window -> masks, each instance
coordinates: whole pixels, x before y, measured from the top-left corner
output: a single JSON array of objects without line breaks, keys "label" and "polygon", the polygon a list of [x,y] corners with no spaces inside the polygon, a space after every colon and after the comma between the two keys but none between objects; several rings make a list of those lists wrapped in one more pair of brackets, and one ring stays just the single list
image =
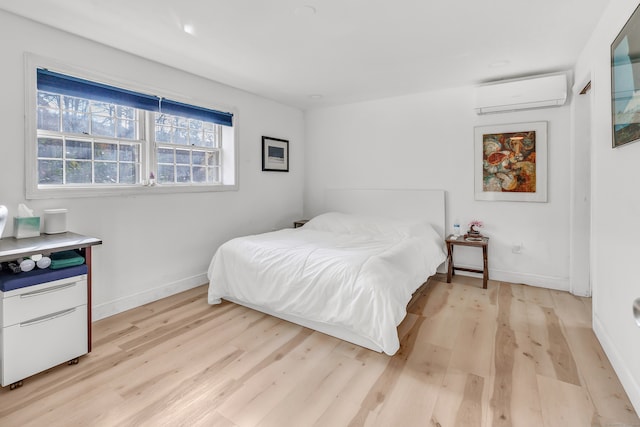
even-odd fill
[{"label": "window", "polygon": [[140,118],[145,113],[135,108],[41,91],[37,91],[37,168],[38,186],[81,184],[123,184],[134,185],[141,182],[141,157],[142,142],[140,136],[144,134]]},{"label": "window", "polygon": [[28,63],[28,73],[33,83],[32,98],[27,100],[28,130],[25,152],[27,157],[27,198],[82,196],[154,191],[203,191],[236,189],[235,132],[232,113],[205,108],[96,81],[85,74],[68,72],[62,67],[61,73],[37,64],[31,68]]},{"label": "window", "polygon": [[221,171],[219,142],[221,138],[221,126],[213,123],[195,119],[188,119],[183,117],[159,113],[155,113],[155,126],[154,137],[157,148],[157,181],[162,184],[167,183],[206,183],[215,184],[221,181]]}]

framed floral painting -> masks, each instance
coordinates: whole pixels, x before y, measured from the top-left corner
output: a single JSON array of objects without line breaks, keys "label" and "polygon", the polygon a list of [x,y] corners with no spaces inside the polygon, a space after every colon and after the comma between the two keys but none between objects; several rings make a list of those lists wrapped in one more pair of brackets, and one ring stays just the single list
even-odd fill
[{"label": "framed floral painting", "polygon": [[514,124],[483,126],[475,128],[474,142],[475,146],[475,200],[499,201],[547,202],[547,122],[515,123]]}]

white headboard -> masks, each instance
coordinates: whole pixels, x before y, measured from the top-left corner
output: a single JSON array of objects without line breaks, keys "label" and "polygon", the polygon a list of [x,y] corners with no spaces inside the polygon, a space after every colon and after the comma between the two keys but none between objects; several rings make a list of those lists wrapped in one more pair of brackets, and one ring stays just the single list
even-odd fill
[{"label": "white headboard", "polygon": [[445,227],[445,190],[403,189],[327,189],[325,196],[325,212],[333,211],[356,214],[384,216],[396,219],[427,219],[439,234],[444,239]]}]

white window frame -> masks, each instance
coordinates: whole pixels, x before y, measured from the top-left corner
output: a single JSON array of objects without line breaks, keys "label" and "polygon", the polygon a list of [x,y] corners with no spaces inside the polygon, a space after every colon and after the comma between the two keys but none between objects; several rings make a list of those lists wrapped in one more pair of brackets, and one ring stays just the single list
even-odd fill
[{"label": "white window frame", "polygon": [[[25,53],[25,173],[26,199],[117,196],[122,195],[201,192],[238,191],[239,152],[237,148],[238,140],[238,113],[235,108],[211,104],[190,99],[180,99],[174,94],[166,95],[156,88],[152,88],[139,84],[134,85],[100,73],[80,67],[61,63],[55,60],[28,53]],[[43,68],[89,80],[144,93],[152,93],[158,96],[177,100],[176,101],[221,111],[230,111],[234,116],[233,127],[223,126],[220,149],[222,153],[220,161],[221,169],[221,183],[182,183],[150,185],[149,172],[157,172],[156,156],[158,145],[154,140],[155,121],[153,112],[145,112],[142,127],[145,133],[139,141],[142,145],[141,156],[141,170],[142,182],[138,184],[39,185],[37,171],[38,154],[37,149],[37,68]]]}]

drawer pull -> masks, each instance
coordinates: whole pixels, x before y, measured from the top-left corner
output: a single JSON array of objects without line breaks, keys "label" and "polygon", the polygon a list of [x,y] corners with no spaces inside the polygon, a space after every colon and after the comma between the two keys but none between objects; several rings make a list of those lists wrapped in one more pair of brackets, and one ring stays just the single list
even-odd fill
[{"label": "drawer pull", "polygon": [[34,291],[26,293],[20,295],[20,298],[27,298],[39,296],[41,295],[59,291],[65,289],[76,286],[77,282],[72,283],[64,284],[47,288],[45,289]]},{"label": "drawer pull", "polygon": [[41,323],[70,314],[76,311],[76,307],[64,310],[54,313],[33,319],[26,322],[20,323],[20,327],[26,327]]}]

